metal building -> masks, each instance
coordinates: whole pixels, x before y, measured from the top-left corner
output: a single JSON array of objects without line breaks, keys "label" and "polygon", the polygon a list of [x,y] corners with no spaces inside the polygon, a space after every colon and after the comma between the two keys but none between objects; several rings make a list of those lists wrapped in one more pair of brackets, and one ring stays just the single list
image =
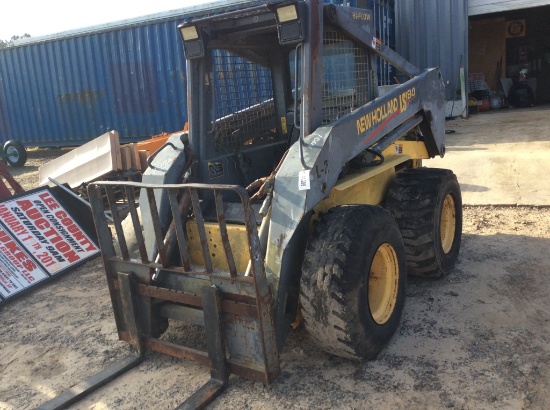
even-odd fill
[{"label": "metal building", "polygon": [[491,108],[498,107],[501,100],[511,107],[522,107],[550,103],[550,27],[548,23],[550,16],[550,0],[470,0],[468,9],[469,13],[469,52],[470,76],[469,83],[477,99],[489,99]]},{"label": "metal building", "polygon": [[[550,102],[550,30],[548,23],[550,16],[550,0],[397,0],[395,9],[396,51],[421,68],[437,66],[441,69],[446,85],[447,115],[466,114],[465,95],[477,98],[484,98],[507,101],[509,106],[525,106]],[[484,93],[476,94],[478,82],[482,84]],[[519,97],[514,99],[514,90],[518,90]]]},{"label": "metal building", "polygon": [[550,5],[550,0],[469,0],[468,11],[469,16],[474,16],[511,11]]},{"label": "metal building", "polygon": [[446,86],[445,96],[448,103],[448,115],[458,115],[464,111],[464,107],[461,95],[461,68],[467,79],[468,57],[468,0],[398,0],[396,7],[396,51],[404,57],[420,68],[440,67]]}]

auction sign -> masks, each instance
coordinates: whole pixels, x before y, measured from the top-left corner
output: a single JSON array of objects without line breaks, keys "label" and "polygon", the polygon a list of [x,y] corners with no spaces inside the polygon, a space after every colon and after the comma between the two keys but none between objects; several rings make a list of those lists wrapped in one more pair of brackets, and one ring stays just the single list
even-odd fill
[{"label": "auction sign", "polygon": [[77,266],[94,257],[100,252],[98,247],[52,193],[48,186],[33,191],[15,196],[0,202],[0,304],[12,297],[40,283]]}]

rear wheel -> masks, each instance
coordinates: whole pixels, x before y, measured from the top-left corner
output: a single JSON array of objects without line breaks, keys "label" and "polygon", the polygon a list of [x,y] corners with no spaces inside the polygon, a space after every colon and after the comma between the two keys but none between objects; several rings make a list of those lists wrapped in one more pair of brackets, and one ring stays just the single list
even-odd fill
[{"label": "rear wheel", "polygon": [[454,265],[459,254],[462,230],[462,204],[460,188],[454,173],[450,170],[430,168],[418,168],[403,171],[397,174],[396,178],[389,190],[386,202],[386,207],[394,217],[398,224],[402,234],[407,254],[407,267],[410,275],[425,277],[439,277],[450,272]]},{"label": "rear wheel", "polygon": [[306,250],[302,271],[301,288],[302,312],[306,329],[318,345],[326,351],[339,356],[357,359],[374,359],[397,330],[404,305],[406,286],[406,264],[404,246],[397,226],[389,213],[382,208],[371,206],[344,206],[331,209],[317,225]]},{"label": "rear wheel", "polygon": [[13,140],[9,140],[4,144],[3,149],[6,157],[5,158],[8,164],[12,166],[23,166],[27,159],[27,153],[24,146],[20,142]]}]

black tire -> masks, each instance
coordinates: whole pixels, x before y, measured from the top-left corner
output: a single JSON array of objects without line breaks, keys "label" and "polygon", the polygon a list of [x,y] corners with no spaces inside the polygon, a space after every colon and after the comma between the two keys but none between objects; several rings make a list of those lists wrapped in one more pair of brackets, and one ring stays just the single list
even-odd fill
[{"label": "black tire", "polygon": [[531,88],[528,84],[522,83],[516,83],[510,88],[509,93],[509,104],[514,108],[523,108],[533,106],[535,101],[534,94]]},{"label": "black tire", "polygon": [[430,168],[417,168],[402,171],[398,173],[388,192],[386,203],[386,207],[394,217],[401,231],[407,255],[407,268],[410,275],[425,277],[440,277],[451,272],[458,257],[460,247],[463,221],[461,191],[455,174],[450,170]]},{"label": "black tire", "polygon": [[[302,269],[301,288],[301,302],[305,328],[319,346],[329,353],[353,359],[374,359],[398,328],[405,300],[406,284],[406,260],[403,242],[397,225],[389,213],[381,207],[356,205],[333,208],[325,214],[317,225],[306,250]],[[387,276],[385,281],[373,276],[378,273]],[[376,292],[380,288],[385,292]]]},{"label": "black tire", "polygon": [[12,166],[22,166],[26,163],[27,157],[27,153],[25,147],[19,142],[15,140],[9,140],[4,144],[3,149],[7,163]]}]

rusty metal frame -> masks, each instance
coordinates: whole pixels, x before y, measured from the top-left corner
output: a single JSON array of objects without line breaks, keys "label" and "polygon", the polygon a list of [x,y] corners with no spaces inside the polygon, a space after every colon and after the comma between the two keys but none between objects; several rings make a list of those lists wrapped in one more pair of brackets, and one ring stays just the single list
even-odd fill
[{"label": "rusty metal frame", "polygon": [[204,287],[202,293],[204,304],[204,315],[206,324],[213,324],[206,327],[208,354],[211,361],[211,379],[175,409],[177,410],[190,409],[201,409],[210,403],[224,390],[227,385],[229,377],[226,360],[226,352],[223,335],[223,330],[221,320],[221,292],[215,287]]},{"label": "rusty metal frame", "polygon": [[[139,361],[148,349],[181,358],[192,359],[211,368],[211,379],[178,408],[202,408],[214,399],[226,386],[230,372],[268,385],[276,378],[280,370],[272,309],[272,296],[266,277],[255,214],[246,191],[240,186],[196,184],[145,184],[109,181],[89,184],[88,190],[117,327],[120,339],[129,342]],[[228,236],[227,223],[225,219],[224,194],[230,191],[240,198],[246,230],[251,267],[249,276],[237,271]],[[162,340],[156,327],[158,321],[167,318],[205,326],[207,352]],[[217,215],[217,221],[229,270],[221,271],[212,266],[203,216],[203,196],[212,196]],[[184,224],[188,215],[197,224],[204,263],[199,266],[191,262]],[[160,226],[154,192],[159,190],[167,192],[173,220],[168,232],[163,232]],[[144,189],[153,225],[152,232],[143,232],[135,196],[135,189]],[[123,191],[133,232],[123,225],[122,218],[116,211],[121,199],[113,194],[115,189]],[[154,252],[148,252],[145,243],[145,236],[155,236]],[[114,222],[110,225],[105,216],[104,200],[106,196]],[[179,258],[172,256],[173,250],[179,250]]]},{"label": "rusty metal frame", "polygon": [[0,200],[11,197],[13,195],[25,192],[25,191],[17,181],[13,177],[4,163],[0,159]]},{"label": "rusty metal frame", "polygon": [[50,400],[37,407],[36,410],[59,410],[67,408],[81,399],[109,382],[123,373],[139,364],[143,359],[142,355],[130,354],[121,359],[82,382],[67,390]]}]

